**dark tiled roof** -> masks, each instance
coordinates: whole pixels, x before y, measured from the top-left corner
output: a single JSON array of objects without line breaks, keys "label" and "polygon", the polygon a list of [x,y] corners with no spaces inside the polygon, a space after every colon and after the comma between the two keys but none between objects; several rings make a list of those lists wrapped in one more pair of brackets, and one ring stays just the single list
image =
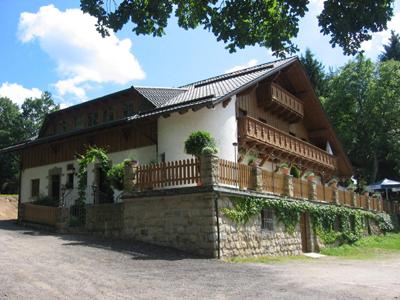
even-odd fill
[{"label": "dark tiled roof", "polygon": [[174,88],[154,87],[134,87],[137,91],[151,102],[157,107],[161,106],[171,99],[185,92],[188,89],[180,88]]},{"label": "dark tiled roof", "polygon": [[290,58],[288,59],[284,59],[244,69],[210,78],[183,86],[181,87],[187,90],[165,102],[162,106],[164,107],[181,104],[196,99],[208,97],[213,101],[229,94],[261,78],[267,76],[288,63],[297,59],[295,58]]}]

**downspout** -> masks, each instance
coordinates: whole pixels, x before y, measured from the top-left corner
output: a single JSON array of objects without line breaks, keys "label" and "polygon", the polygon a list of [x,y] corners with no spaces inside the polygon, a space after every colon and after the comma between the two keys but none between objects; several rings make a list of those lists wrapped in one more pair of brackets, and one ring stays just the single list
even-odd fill
[{"label": "downspout", "polygon": [[220,232],[219,215],[219,210],[218,201],[220,194],[217,192],[215,192],[214,201],[215,211],[217,222],[217,258],[220,259]]},{"label": "downspout", "polygon": [[18,217],[17,215],[18,222],[22,217],[21,215],[20,217],[21,211],[21,205],[22,201],[21,197],[22,187],[22,172],[23,168],[22,161],[22,156],[20,153],[19,162],[19,176],[18,193]]}]

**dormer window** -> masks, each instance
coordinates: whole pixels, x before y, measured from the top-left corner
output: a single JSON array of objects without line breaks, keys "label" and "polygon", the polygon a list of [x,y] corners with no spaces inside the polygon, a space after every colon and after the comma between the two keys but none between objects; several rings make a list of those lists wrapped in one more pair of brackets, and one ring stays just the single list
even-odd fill
[{"label": "dormer window", "polygon": [[123,116],[125,117],[132,116],[134,113],[133,103],[131,102],[126,102],[125,104],[124,102],[123,109]]},{"label": "dormer window", "polygon": [[113,108],[108,108],[103,111],[103,122],[109,122],[114,120],[114,113],[112,109]]}]

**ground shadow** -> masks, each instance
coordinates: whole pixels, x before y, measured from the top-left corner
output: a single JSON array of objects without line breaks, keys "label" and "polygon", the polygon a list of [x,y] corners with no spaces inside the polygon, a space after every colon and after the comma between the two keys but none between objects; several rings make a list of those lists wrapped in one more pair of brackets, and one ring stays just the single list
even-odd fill
[{"label": "ground shadow", "polygon": [[65,241],[66,242],[62,244],[67,247],[82,246],[93,247],[110,251],[114,251],[130,255],[135,260],[172,260],[195,259],[200,259],[201,257],[189,254],[172,248],[154,245],[134,240],[116,239],[109,238],[87,234],[63,234],[52,232],[42,226],[36,227],[33,223],[32,226],[19,224],[14,220],[6,220],[4,221],[0,221],[0,230],[19,231],[24,235],[41,236],[47,235],[54,236]]}]

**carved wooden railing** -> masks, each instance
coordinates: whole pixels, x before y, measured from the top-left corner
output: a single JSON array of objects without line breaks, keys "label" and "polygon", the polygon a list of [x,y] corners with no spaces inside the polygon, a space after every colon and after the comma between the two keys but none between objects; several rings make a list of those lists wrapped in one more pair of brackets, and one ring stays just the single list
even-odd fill
[{"label": "carved wooden railing", "polygon": [[304,115],[304,111],[303,102],[293,95],[278,85],[273,83],[271,83],[270,91],[271,93],[271,100],[276,102],[288,109],[298,114],[302,118]]},{"label": "carved wooden railing", "polygon": [[337,168],[337,161],[335,156],[329,154],[325,151],[300,139],[292,136],[269,125],[250,117],[244,117],[239,119],[239,138],[250,139],[261,142],[271,147],[291,154],[307,160],[324,166],[325,167],[333,170]]}]

